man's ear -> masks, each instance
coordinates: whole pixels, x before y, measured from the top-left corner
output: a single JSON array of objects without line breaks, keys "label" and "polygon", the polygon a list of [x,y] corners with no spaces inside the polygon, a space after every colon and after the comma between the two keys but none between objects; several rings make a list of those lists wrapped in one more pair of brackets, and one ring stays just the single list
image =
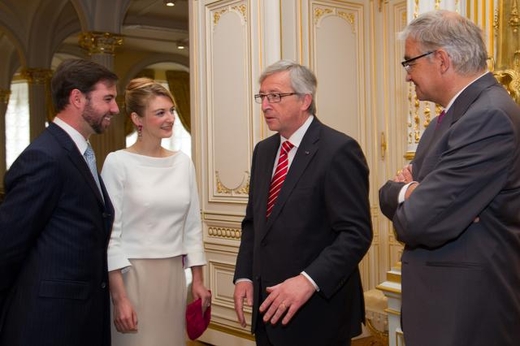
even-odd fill
[{"label": "man's ear", "polygon": [[70,94],[69,97],[69,102],[73,107],[77,108],[81,108],[83,101],[85,98],[85,97],[82,92],[78,89],[73,89]]},{"label": "man's ear", "polygon": [[435,53],[437,56],[438,61],[439,59],[441,70],[441,72],[444,73],[452,67],[451,59],[446,51],[442,49],[438,49]]},{"label": "man's ear", "polygon": [[313,98],[311,94],[306,94],[303,96],[303,100],[302,109],[304,110],[308,110],[312,102],[312,100]]}]

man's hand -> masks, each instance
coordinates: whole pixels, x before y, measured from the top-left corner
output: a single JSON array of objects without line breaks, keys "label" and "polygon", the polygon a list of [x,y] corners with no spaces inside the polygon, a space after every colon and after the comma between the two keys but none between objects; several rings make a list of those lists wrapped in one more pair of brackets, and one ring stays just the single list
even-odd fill
[{"label": "man's hand", "polygon": [[235,284],[234,297],[234,301],[235,311],[237,315],[238,322],[245,328],[247,324],[246,323],[244,315],[243,308],[244,303],[249,306],[253,306],[253,286],[252,282],[248,281],[240,281]]},{"label": "man's hand", "polygon": [[261,305],[259,309],[261,313],[264,313],[263,321],[267,323],[276,324],[283,315],[282,324],[284,325],[288,324],[297,311],[307,302],[315,291],[315,288],[310,281],[301,274],[297,276],[286,280],[282,283],[271,287],[267,287],[266,291],[270,294]]},{"label": "man's hand", "polygon": [[408,164],[401,170],[399,170],[394,178],[394,181],[397,182],[409,183],[409,182],[413,181],[412,170],[412,165]]}]

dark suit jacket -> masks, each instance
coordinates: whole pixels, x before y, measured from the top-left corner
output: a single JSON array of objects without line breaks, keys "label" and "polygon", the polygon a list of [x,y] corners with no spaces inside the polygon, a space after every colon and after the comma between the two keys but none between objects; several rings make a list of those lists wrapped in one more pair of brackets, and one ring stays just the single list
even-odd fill
[{"label": "dark suit jacket", "polygon": [[104,202],[86,163],[75,144],[65,131],[53,123],[25,149],[6,174],[5,181],[6,198],[0,208],[0,346],[79,346],[110,345],[109,301],[106,252],[113,218],[113,208],[103,184]]},{"label": "dark suit jacket", "polygon": [[234,278],[248,278],[253,281],[255,293],[252,328],[254,333],[257,320],[261,320],[258,311],[259,305],[266,297],[265,288],[280,283],[305,271],[317,284],[320,288],[300,310],[286,327],[266,327],[271,340],[280,345],[328,345],[334,340],[349,338],[361,333],[361,324],[364,319],[364,301],[358,265],[370,246],[372,233],[368,196],[368,168],[362,151],[355,140],[322,124],[315,118],[308,129],[298,149],[269,220],[265,218],[268,192],[275,158],[280,142],[280,136],[276,134],[257,144],[253,156],[249,198],[245,217],[242,224],[242,237]]},{"label": "dark suit jacket", "polygon": [[397,206],[397,194],[403,184],[389,181],[380,190],[381,209],[393,222],[398,239],[406,245],[402,258],[402,319],[406,346],[517,345],[520,340],[520,110],[491,74],[487,74],[465,89],[449,109],[439,128],[435,130],[436,118],[422,136],[413,161],[413,178],[420,183],[408,200]]}]

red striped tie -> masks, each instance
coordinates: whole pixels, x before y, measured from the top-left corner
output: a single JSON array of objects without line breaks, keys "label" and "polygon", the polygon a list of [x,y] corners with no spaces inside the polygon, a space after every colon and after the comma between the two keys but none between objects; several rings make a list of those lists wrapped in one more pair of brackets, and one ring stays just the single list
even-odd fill
[{"label": "red striped tie", "polygon": [[287,174],[288,168],[288,153],[294,145],[288,141],[283,142],[281,147],[280,152],[278,163],[270,185],[269,195],[267,204],[267,208],[266,217],[269,217],[281,189],[283,183]]}]

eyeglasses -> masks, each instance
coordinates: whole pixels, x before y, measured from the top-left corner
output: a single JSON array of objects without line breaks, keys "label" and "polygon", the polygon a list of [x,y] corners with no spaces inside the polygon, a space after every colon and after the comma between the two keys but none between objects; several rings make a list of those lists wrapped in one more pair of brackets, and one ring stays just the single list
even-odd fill
[{"label": "eyeglasses", "polygon": [[407,72],[409,71],[412,65],[409,63],[411,63],[416,60],[429,55],[435,52],[435,49],[434,51],[430,51],[421,55],[405,60],[401,62],[402,65]]},{"label": "eyeglasses", "polygon": [[254,97],[256,102],[260,104],[261,104],[264,98],[268,98],[267,99],[269,103],[277,103],[281,102],[282,98],[288,96],[296,95],[299,93],[293,92],[289,93],[277,93],[259,94],[255,94]]}]

